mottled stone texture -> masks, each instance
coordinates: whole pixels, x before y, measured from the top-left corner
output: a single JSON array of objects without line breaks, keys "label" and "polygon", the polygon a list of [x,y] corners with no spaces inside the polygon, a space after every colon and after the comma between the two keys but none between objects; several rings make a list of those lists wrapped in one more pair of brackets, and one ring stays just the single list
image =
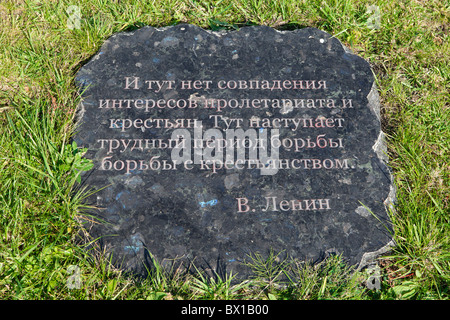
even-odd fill
[{"label": "mottled stone texture", "polygon": [[[86,227],[91,237],[113,255],[113,261],[127,270],[146,275],[146,267],[151,267],[150,253],[164,265],[176,259],[186,265],[193,262],[197,267],[236,273],[243,279],[249,277],[249,270],[241,264],[250,254],[258,252],[264,256],[271,250],[302,260],[319,261],[331,254],[341,254],[352,265],[366,265],[391,242],[390,224],[386,209],[394,200],[394,187],[386,162],[385,145],[380,127],[379,101],[371,69],[366,61],[348,51],[337,39],[322,31],[312,28],[281,32],[268,27],[256,26],[228,32],[211,32],[192,25],[179,25],[158,29],[147,27],[131,32],[116,34],[106,41],[99,51],[75,76],[84,99],[79,107],[78,127],[75,139],[79,146],[89,148],[86,157],[94,160],[95,168],[83,175],[84,184],[98,190],[89,200],[96,208],[90,212],[101,222]],[[238,151],[246,151],[244,159],[251,159],[250,149],[243,146],[218,148],[220,138],[226,139],[230,132],[261,140],[255,162],[238,161]],[[174,149],[168,142],[175,133],[209,142],[209,148],[176,149],[175,156],[184,156],[184,162],[173,165]],[[263,157],[272,151],[272,162]],[[194,129],[193,119],[202,124]]]}]

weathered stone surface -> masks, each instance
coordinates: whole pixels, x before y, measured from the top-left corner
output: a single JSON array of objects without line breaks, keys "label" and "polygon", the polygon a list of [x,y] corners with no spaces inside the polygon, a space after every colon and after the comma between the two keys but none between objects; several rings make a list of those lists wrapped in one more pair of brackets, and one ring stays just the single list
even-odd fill
[{"label": "weathered stone surface", "polygon": [[211,32],[192,25],[180,25],[158,29],[147,27],[131,32],[116,34],[106,41],[100,50],[77,74],[76,80],[83,93],[83,100],[79,107],[79,126],[75,139],[80,146],[89,148],[86,157],[94,160],[95,169],[83,176],[86,184],[100,190],[90,199],[98,209],[94,213],[103,222],[91,226],[89,230],[125,269],[145,274],[145,266],[151,266],[148,250],[159,261],[192,261],[201,267],[237,272],[240,278],[248,278],[248,270],[240,263],[251,253],[284,252],[291,257],[303,260],[318,261],[330,254],[342,254],[350,264],[363,266],[390,243],[389,220],[385,207],[394,201],[394,186],[386,164],[385,145],[380,127],[379,101],[371,69],[366,61],[348,51],[337,39],[322,31],[312,28],[282,32],[266,27],[258,26],[227,32]]}]

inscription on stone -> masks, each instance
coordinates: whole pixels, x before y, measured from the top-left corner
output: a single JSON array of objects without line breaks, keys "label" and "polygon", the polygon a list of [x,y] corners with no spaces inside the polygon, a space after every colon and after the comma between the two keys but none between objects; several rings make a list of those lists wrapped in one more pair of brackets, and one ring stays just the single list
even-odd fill
[{"label": "inscription on stone", "polygon": [[75,138],[79,146],[89,148],[86,157],[94,160],[94,169],[83,176],[85,184],[100,190],[91,197],[99,222],[89,228],[92,237],[113,255],[113,260],[127,270],[143,274],[151,264],[150,253],[162,264],[175,260],[208,268],[237,272],[239,277],[248,277],[249,273],[242,263],[251,254],[283,251],[290,257],[305,261],[318,261],[330,254],[341,254],[352,265],[362,265],[391,242],[387,209],[394,199],[394,188],[386,162],[384,141],[380,126],[378,97],[372,72],[368,63],[345,48],[337,39],[322,31],[312,28],[281,32],[268,27],[256,26],[228,32],[211,32],[192,25],[179,25],[158,29],[147,27],[131,32],[116,34],[106,41],[97,54],[77,73],[76,80],[83,98],[78,111],[78,126]]}]

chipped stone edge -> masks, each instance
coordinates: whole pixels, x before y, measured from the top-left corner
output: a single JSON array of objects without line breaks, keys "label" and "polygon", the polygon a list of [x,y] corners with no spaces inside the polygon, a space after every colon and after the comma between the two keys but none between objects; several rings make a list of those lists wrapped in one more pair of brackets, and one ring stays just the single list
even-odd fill
[{"label": "chipped stone edge", "polygon": [[[377,265],[376,259],[390,251],[397,246],[393,237],[386,245],[375,251],[369,252],[365,252],[361,258],[356,271],[360,271],[366,267],[370,268]],[[374,78],[371,89],[367,96],[368,103],[368,107],[376,117],[379,123],[381,123],[380,104],[380,98]],[[372,147],[378,158],[387,165],[388,161],[386,137],[380,126],[380,131],[377,139]],[[394,182],[394,178],[392,174],[391,169],[387,166],[389,173],[391,183],[389,193],[387,197],[384,201],[384,205],[387,213],[390,211],[394,213],[396,198],[396,188]],[[351,50],[338,40],[346,53],[355,55]],[[368,61],[358,55],[359,59],[363,59],[370,65]]]},{"label": "chipped stone edge", "polygon": [[[360,270],[366,267],[376,264],[376,259],[380,256],[392,250],[396,245],[394,238],[377,251],[364,253],[356,270]],[[368,106],[376,116],[379,122],[381,122],[380,109],[380,100],[375,80],[367,97],[368,101]],[[387,164],[388,162],[386,139],[385,133],[380,129],[380,133],[372,148],[380,160]],[[395,213],[396,189],[392,172],[389,166],[387,166],[391,182],[390,186],[390,190],[388,195],[384,202],[385,207],[387,212]]]},{"label": "chipped stone edge", "polygon": [[[377,258],[392,250],[396,245],[395,240],[392,238],[386,245],[375,251],[371,252],[366,252],[364,253],[356,270],[360,271],[364,268],[376,265]],[[381,161],[387,164],[388,163],[387,148],[385,134],[380,127],[380,133],[372,148],[373,150]],[[374,80],[371,89],[367,96],[368,102],[368,106],[377,118],[378,121],[381,122],[379,96],[376,85]],[[391,211],[394,213],[396,198],[396,189],[393,176],[390,168],[387,166],[389,173],[391,183],[389,193],[387,197],[384,201],[384,205],[387,212]]]},{"label": "chipped stone edge", "polygon": [[360,271],[364,268],[371,265],[376,264],[376,259],[380,256],[387,253],[393,249],[396,245],[394,240],[391,240],[384,246],[378,250],[377,251],[369,252],[364,253],[358,266],[355,270]]}]

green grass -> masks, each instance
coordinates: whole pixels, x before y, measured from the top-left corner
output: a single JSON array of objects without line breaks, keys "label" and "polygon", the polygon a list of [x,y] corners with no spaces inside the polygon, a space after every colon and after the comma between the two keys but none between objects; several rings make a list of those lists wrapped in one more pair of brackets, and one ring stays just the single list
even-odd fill
[{"label": "green grass", "polygon": [[[123,1],[104,0],[58,1],[7,0],[0,2],[0,299],[319,299],[449,299],[450,144],[449,49],[450,5],[448,1],[387,0],[369,1],[220,0],[216,1],[176,0],[154,1],[133,0]],[[224,279],[207,277],[200,272],[187,274],[177,270],[167,271],[158,266],[148,279],[138,281],[113,268],[101,254],[87,254],[77,240],[81,218],[78,213],[87,190],[75,189],[78,172],[88,166],[80,156],[83,151],[70,144],[74,111],[79,100],[73,80],[75,73],[99,48],[104,40],[114,33],[147,25],[158,27],[187,22],[211,29],[236,28],[244,25],[259,24],[285,29],[311,25],[333,34],[355,52],[369,60],[375,72],[382,103],[383,130],[388,134],[388,151],[398,190],[398,203],[392,215],[397,248],[379,260],[381,288],[370,291],[364,284],[370,275],[367,271],[356,272],[348,268],[338,256],[315,266],[286,259],[275,253],[266,258],[255,254],[247,262],[254,272],[254,279],[236,283],[231,275]],[[80,29],[68,29],[68,6],[78,5],[82,16]],[[371,5],[378,6],[381,16],[379,29],[367,28],[374,15],[366,10]]]}]

